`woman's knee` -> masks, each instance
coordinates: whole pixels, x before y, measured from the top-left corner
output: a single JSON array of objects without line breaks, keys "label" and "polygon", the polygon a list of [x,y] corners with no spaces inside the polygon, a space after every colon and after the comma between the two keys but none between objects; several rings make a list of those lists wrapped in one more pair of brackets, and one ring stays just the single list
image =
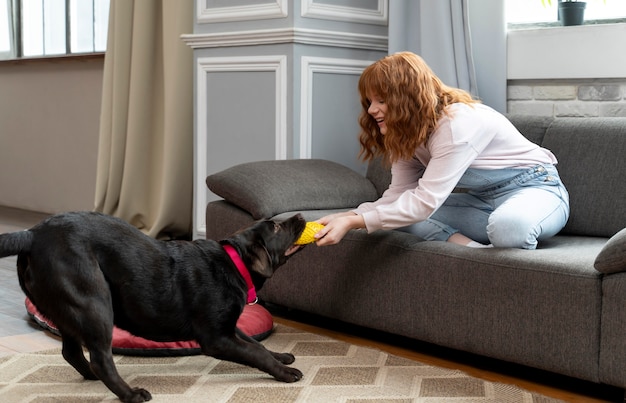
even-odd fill
[{"label": "woman's knee", "polygon": [[497,247],[507,247],[529,249],[535,249],[539,240],[555,236],[565,225],[569,215],[569,205],[560,199],[551,204],[545,203],[541,204],[542,208],[500,208],[495,210],[488,219],[487,234],[491,243]]},{"label": "woman's knee", "polygon": [[528,249],[535,249],[537,246],[537,240],[540,234],[539,227],[536,223],[519,214],[498,214],[495,211],[489,218],[487,228],[487,234],[490,242],[496,247],[502,247]]}]

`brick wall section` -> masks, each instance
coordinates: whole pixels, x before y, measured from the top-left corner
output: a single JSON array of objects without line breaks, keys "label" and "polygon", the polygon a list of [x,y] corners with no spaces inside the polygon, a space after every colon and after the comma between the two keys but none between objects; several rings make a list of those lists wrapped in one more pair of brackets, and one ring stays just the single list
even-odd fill
[{"label": "brick wall section", "polygon": [[507,99],[507,112],[511,114],[562,117],[610,117],[615,116],[626,117],[626,78],[601,82],[597,80],[577,80],[573,81],[557,80],[529,81],[517,80],[508,82]]}]

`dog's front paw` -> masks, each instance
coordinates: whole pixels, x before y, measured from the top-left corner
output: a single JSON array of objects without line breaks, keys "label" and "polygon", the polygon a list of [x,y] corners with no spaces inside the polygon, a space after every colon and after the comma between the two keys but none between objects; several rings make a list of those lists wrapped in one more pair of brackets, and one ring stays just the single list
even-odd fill
[{"label": "dog's front paw", "polygon": [[295,360],[295,356],[289,353],[273,353],[273,356],[280,362],[287,365],[293,363]]},{"label": "dog's front paw", "polygon": [[143,402],[152,400],[152,396],[151,395],[147,390],[140,388],[133,388],[131,394],[125,398],[123,399],[119,399],[121,400],[125,403],[141,403]]},{"label": "dog's front paw", "polygon": [[283,382],[290,383],[296,382],[302,379],[303,375],[301,371],[295,368],[285,366],[282,370],[280,375],[275,377],[277,378],[276,379]]}]

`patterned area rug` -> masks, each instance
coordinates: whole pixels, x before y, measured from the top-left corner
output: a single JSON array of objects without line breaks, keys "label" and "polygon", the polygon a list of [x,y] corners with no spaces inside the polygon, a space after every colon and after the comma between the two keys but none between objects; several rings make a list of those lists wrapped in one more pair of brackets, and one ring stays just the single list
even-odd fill
[{"label": "patterned area rug", "polygon": [[[274,351],[290,352],[296,356],[295,366],[304,373],[304,380],[291,384],[279,383],[266,374],[251,368],[202,356],[168,357],[163,358],[115,356],[116,364],[123,378],[133,387],[143,387],[150,391],[155,402],[266,402],[270,403],[293,402],[399,403],[410,402],[560,402],[558,400],[535,394],[510,385],[490,382],[471,377],[462,372],[435,367],[388,354],[378,350],[354,345],[284,326],[278,325],[275,332],[263,343]],[[86,381],[63,360],[58,349],[39,353],[0,357],[0,401],[4,403],[23,402],[90,402],[115,401],[116,397],[100,382]]]}]

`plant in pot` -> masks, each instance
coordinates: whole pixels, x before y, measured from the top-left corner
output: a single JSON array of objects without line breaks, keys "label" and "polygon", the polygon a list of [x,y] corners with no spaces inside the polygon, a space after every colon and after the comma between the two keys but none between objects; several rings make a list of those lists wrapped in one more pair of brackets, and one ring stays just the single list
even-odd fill
[{"label": "plant in pot", "polygon": [[[558,18],[563,26],[582,25],[584,20],[584,13],[586,6],[586,2],[582,1],[572,0],[558,0]],[[546,3],[551,6],[551,0],[541,0],[545,7]]]}]

